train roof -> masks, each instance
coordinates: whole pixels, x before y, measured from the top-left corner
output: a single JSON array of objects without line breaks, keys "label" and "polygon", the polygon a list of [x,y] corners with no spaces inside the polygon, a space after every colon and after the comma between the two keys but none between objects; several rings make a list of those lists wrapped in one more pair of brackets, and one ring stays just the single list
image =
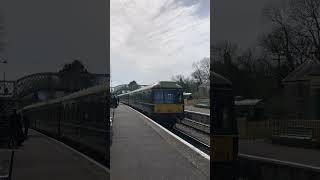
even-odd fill
[{"label": "train roof", "polygon": [[72,99],[75,99],[81,97],[90,95],[101,92],[108,92],[109,86],[104,84],[103,85],[99,85],[95,86],[82,90],[78,91],[79,92],[72,93],[68,95],[54,99],[43,102],[36,103],[25,107],[24,106],[23,110],[31,109],[37,107],[39,107],[45,105],[57,103]]},{"label": "train roof", "polygon": [[136,90],[126,93],[118,95],[119,96],[120,96],[133,93],[143,91],[149,89],[157,89],[161,88],[168,89],[182,89],[182,87],[175,82],[173,81],[160,81],[151,85],[146,86]]}]

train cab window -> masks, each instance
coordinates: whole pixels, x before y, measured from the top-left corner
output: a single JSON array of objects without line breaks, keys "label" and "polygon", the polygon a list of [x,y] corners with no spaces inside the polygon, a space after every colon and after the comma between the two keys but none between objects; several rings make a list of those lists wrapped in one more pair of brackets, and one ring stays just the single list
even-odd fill
[{"label": "train cab window", "polygon": [[154,103],[156,104],[160,104],[164,103],[163,100],[163,91],[161,90],[155,90],[154,93]]},{"label": "train cab window", "polygon": [[164,96],[164,100],[165,104],[172,104],[181,103],[182,101],[181,93],[178,92],[180,91],[174,90],[164,90],[163,92]]},{"label": "train cab window", "polygon": [[169,92],[165,92],[167,93],[164,93],[164,98],[166,103],[174,103],[174,94]]},{"label": "train cab window", "polygon": [[154,103],[159,104],[170,104],[181,103],[182,101],[182,96],[180,92],[176,90],[155,90],[154,93]]}]

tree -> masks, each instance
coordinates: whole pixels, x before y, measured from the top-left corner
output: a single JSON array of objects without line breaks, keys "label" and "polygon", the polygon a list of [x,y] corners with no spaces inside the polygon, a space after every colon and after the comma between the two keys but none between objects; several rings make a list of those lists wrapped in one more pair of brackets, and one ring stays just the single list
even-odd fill
[{"label": "tree", "polygon": [[192,79],[188,77],[184,77],[183,75],[176,75],[171,78],[171,79],[176,82],[182,87],[184,92],[195,93],[197,90],[197,83]]},{"label": "tree", "polygon": [[272,24],[273,28],[272,32],[262,38],[261,43],[262,47],[263,47],[272,54],[274,55],[275,54],[280,56],[284,56],[286,57],[286,61],[291,71],[295,70],[295,60],[292,55],[293,55],[294,48],[293,44],[294,44],[296,34],[295,33],[294,28],[295,28],[292,23],[290,16],[290,11],[291,11],[290,7],[286,6],[282,8],[272,6],[270,7],[265,8],[264,13],[264,14],[269,20]]},{"label": "tree", "polygon": [[[229,42],[227,41],[222,41],[215,44],[210,48],[212,48],[211,57],[212,55],[211,67],[212,71],[221,75],[228,79],[232,82],[235,83],[239,83],[243,80],[240,77],[239,73],[239,69],[236,62],[238,54],[237,45]],[[235,88],[240,87],[240,86],[235,85]],[[235,90],[236,92],[240,90]]]},{"label": "tree", "polygon": [[135,90],[139,88],[139,85],[135,82],[137,81],[132,81],[128,84],[128,88],[132,91]]},{"label": "tree", "polygon": [[300,35],[303,39],[304,37],[307,42],[309,42],[312,47],[312,54],[315,56],[313,57],[319,61],[320,61],[320,7],[320,2],[317,0],[292,0],[290,6],[291,4],[292,13],[290,14],[294,25],[295,25],[296,34]]},{"label": "tree", "polygon": [[227,54],[230,55],[231,59],[237,54],[237,49],[238,49],[236,44],[233,44],[227,41],[221,41],[216,43],[211,46],[211,55],[213,60],[216,61],[224,61],[224,59],[223,59]]},{"label": "tree", "polygon": [[235,95],[257,98],[255,97],[265,97],[272,93],[272,82],[274,85],[274,68],[272,64],[268,58],[265,54],[257,55],[250,49],[245,50],[241,52],[237,50],[237,45],[224,41],[226,42],[221,42],[212,47],[211,55],[213,59],[212,58],[211,65],[212,71],[221,75],[225,77],[230,80],[233,84]]},{"label": "tree", "polygon": [[92,86],[92,80],[94,77],[90,74],[82,63],[82,62],[78,60],[75,60],[71,63],[63,65],[65,66],[58,72],[59,74],[60,80],[64,87],[70,91],[77,91],[84,88],[88,88],[88,87]]},{"label": "tree", "polygon": [[210,77],[210,58],[204,58],[198,62],[194,63],[193,64],[194,71],[193,71],[191,75],[198,83],[199,84],[201,84],[205,82],[209,81]]},{"label": "tree", "polygon": [[58,72],[62,74],[65,73],[69,74],[74,73],[88,73],[87,69],[84,66],[82,62],[78,60],[74,60],[73,62],[69,64],[65,64],[63,68]]},{"label": "tree", "polygon": [[320,1],[316,0],[290,0],[286,7],[278,8],[280,7],[269,7],[265,8],[264,14],[272,24],[272,31],[264,36],[261,40],[261,44],[264,49],[271,54],[282,56],[286,57],[284,65],[288,66],[289,72],[294,70],[298,66],[307,60],[314,59],[320,61]]}]

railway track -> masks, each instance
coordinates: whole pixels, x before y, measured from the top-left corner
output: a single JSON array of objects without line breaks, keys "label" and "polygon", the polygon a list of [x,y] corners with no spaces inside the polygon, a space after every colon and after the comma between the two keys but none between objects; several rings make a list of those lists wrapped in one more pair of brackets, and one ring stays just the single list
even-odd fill
[{"label": "railway track", "polygon": [[[203,117],[201,117],[200,120],[194,120],[189,118],[185,118],[181,120],[177,120],[177,122],[173,128],[174,133],[178,135],[182,138],[190,143],[207,154],[210,155],[210,125],[206,123],[203,123]],[[198,114],[195,112],[191,114],[195,114],[195,116],[190,116],[193,117],[198,117],[198,115],[203,116],[203,114],[202,113]],[[188,112],[189,114],[192,112]]]},{"label": "railway track", "polygon": [[177,135],[181,138],[185,140],[191,144],[205,153],[209,155],[210,155],[210,145],[199,138],[196,137],[187,132],[184,131],[180,129],[175,126],[176,127],[173,127],[170,131]]},{"label": "railway track", "polygon": [[193,128],[201,132],[203,132],[207,134],[210,134],[210,126],[207,124],[202,123],[188,118],[184,118],[183,120],[180,120],[180,123],[192,128]]},{"label": "railway track", "polygon": [[185,119],[175,121],[178,122],[172,127],[171,128],[167,127],[166,128],[170,131],[191,144],[208,155],[210,155],[210,126],[207,124],[200,122],[199,121],[187,118],[183,118]]},{"label": "railway track", "polygon": [[[156,122],[160,124],[171,132],[178,136],[184,140],[188,142],[194,146],[208,155],[210,155],[210,133],[208,133],[205,131],[200,130],[197,128],[196,128],[190,124],[184,122],[190,122],[190,120],[180,120],[176,121],[181,123],[176,123],[173,127],[169,127],[148,116],[151,119]],[[193,123],[195,122],[194,120]]]}]

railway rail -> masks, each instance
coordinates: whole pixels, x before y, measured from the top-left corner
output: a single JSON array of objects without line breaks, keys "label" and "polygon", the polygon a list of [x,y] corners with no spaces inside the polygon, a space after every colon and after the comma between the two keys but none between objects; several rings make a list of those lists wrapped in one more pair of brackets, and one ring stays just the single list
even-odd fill
[{"label": "railway rail", "polygon": [[210,155],[210,129],[209,125],[198,122],[197,121],[186,118],[185,118],[181,120],[177,120],[178,123],[172,127],[166,127],[167,129],[178,136],[191,144],[208,155]]},{"label": "railway rail", "polygon": [[210,155],[210,145],[204,142],[198,138],[195,137],[186,132],[179,129],[175,127],[173,127],[170,131],[177,135],[181,138],[185,140],[194,146],[202,151],[208,155]]},{"label": "railway rail", "polygon": [[192,111],[188,110],[184,110],[185,119],[186,118],[191,119],[201,124],[205,124],[209,126],[210,124],[210,114],[208,114],[200,112]]},{"label": "railway rail", "polygon": [[182,119],[184,120],[180,120],[180,123],[186,126],[191,127],[197,130],[198,131],[208,134],[210,134],[210,126],[207,124],[202,123],[195,120],[190,119],[186,118]]},{"label": "railway rail", "polygon": [[[171,129],[170,130],[177,135],[193,145],[204,152],[209,155],[210,153],[210,128],[209,121],[210,115],[208,114],[198,112],[190,111],[185,111],[186,118],[185,116],[185,118],[181,120],[177,120],[178,123]],[[194,119],[189,119],[192,118]]]}]

